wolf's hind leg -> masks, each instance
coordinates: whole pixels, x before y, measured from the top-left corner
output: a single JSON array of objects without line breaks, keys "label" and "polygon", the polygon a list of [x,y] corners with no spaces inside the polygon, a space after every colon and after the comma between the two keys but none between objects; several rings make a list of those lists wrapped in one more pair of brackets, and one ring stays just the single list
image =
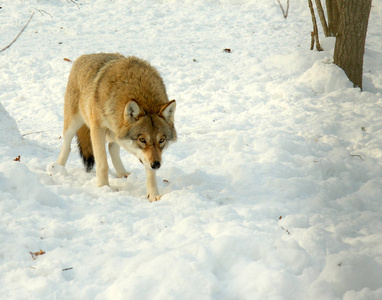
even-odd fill
[{"label": "wolf's hind leg", "polygon": [[131,173],[126,171],[121,160],[120,155],[120,146],[115,142],[110,142],[109,145],[109,151],[113,165],[116,171],[118,179],[123,177],[127,178]]},{"label": "wolf's hind leg", "polygon": [[63,166],[65,166],[71,150],[71,142],[73,138],[78,130],[84,123],[80,115],[78,115],[63,123],[65,124],[64,125],[63,136],[63,144],[57,160],[57,163]]},{"label": "wolf's hind leg", "polygon": [[147,168],[146,166],[146,178],[147,192],[147,196],[151,202],[157,201],[160,200],[160,199],[162,195],[159,195],[158,187],[157,186],[156,171],[150,168]]}]

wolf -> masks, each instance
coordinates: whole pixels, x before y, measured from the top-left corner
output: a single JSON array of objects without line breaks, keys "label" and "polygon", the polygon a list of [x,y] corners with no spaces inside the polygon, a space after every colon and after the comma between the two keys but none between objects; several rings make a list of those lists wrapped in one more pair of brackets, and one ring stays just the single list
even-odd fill
[{"label": "wolf", "polygon": [[161,197],[157,188],[156,172],[162,165],[162,153],[171,143],[176,141],[177,135],[174,124],[174,115],[176,107],[176,100],[169,101],[163,80],[158,71],[146,61],[133,56],[126,57],[118,53],[99,53],[80,56],[73,64],[70,74],[65,94],[64,112],[63,143],[57,162],[64,167],[71,150],[71,141],[76,134],[80,154],[88,173],[96,165],[97,186],[109,185],[107,156],[105,143],[109,141],[108,148],[117,177],[126,177],[131,174],[125,170],[120,157],[120,147],[136,156],[145,167],[146,175],[147,195],[150,201],[158,201]]}]

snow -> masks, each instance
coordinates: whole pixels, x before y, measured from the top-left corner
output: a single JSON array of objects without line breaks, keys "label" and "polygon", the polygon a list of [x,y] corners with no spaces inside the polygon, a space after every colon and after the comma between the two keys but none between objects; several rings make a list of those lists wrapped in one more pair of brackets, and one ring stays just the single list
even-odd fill
[{"label": "snow", "polygon": [[[1,299],[317,299],[382,299],[382,103],[381,0],[373,1],[364,60],[364,91],[354,88],[342,71],[332,63],[334,39],[320,37],[324,52],[310,51],[311,17],[305,0],[292,1],[288,18],[284,19],[277,1],[221,0],[202,1],[42,0],[4,0],[1,5],[1,49],[12,41],[34,11],[34,18],[19,39],[0,55],[0,280]],[[125,55],[134,55],[150,61],[163,76],[170,99],[177,99],[176,124],[179,140],[165,152],[163,165],[158,173],[161,201],[151,204],[145,196],[145,174],[141,165],[133,155],[122,152],[122,159],[132,175],[127,179],[116,178],[114,168],[109,173],[111,187],[96,188],[95,171],[86,174],[74,145],[66,167],[52,166],[62,145],[63,97],[71,64],[64,57],[73,61],[83,53],[119,52]],[[31,253],[41,250],[46,253],[33,259]]]}]

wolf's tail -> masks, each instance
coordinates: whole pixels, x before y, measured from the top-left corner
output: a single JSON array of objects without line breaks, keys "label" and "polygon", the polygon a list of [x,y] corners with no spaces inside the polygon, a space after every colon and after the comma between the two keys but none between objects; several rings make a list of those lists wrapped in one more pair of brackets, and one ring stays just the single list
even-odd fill
[{"label": "wolf's tail", "polygon": [[84,124],[77,132],[77,142],[80,154],[87,172],[90,172],[94,166],[95,162],[93,152],[90,134],[90,129]]}]

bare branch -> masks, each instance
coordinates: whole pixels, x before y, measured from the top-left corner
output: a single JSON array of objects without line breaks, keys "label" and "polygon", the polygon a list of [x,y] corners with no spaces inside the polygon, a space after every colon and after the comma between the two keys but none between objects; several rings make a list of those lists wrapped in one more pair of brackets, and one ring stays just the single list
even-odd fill
[{"label": "bare branch", "polygon": [[4,51],[9,48],[12,44],[16,42],[16,41],[20,36],[23,32],[30,22],[34,15],[34,12],[33,12],[30,17],[26,24],[24,26],[19,33],[15,38],[9,45],[4,48],[0,50],[0,53]]},{"label": "bare branch", "polygon": [[287,0],[287,5],[286,12],[284,9],[280,1],[281,0],[278,0],[278,2],[282,11],[284,18],[286,19],[288,15],[289,7],[289,0]]}]

